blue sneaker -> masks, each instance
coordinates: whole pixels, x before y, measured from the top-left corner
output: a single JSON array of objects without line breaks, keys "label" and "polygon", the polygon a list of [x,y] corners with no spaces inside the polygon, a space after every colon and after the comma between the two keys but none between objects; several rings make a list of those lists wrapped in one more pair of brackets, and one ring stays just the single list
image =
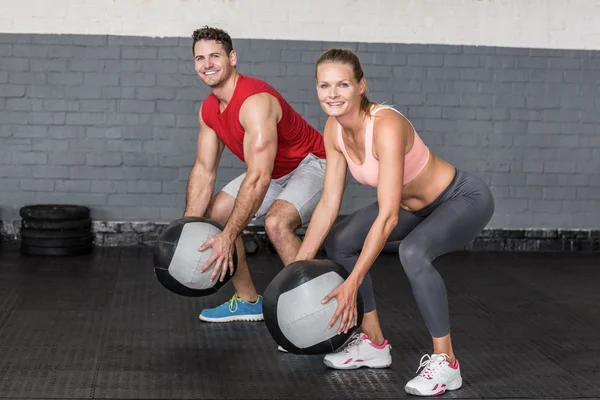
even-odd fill
[{"label": "blue sneaker", "polygon": [[264,320],[262,309],[262,296],[258,295],[257,302],[251,303],[237,296],[235,292],[230,300],[215,308],[209,309],[205,309],[200,313],[199,318],[200,320],[208,322],[220,322],[243,321],[260,321]]}]

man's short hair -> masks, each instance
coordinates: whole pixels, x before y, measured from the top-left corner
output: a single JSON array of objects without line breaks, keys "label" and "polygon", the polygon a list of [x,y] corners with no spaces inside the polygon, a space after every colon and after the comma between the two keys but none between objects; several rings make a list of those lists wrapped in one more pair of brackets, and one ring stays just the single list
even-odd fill
[{"label": "man's short hair", "polygon": [[228,33],[224,30],[217,28],[206,26],[201,28],[194,31],[192,35],[192,49],[194,52],[194,47],[197,42],[201,40],[213,40],[222,45],[228,57],[233,49],[232,40]]}]

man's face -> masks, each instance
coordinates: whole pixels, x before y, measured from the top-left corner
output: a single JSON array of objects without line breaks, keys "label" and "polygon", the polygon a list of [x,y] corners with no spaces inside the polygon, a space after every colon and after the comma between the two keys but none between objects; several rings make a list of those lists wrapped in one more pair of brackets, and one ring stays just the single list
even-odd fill
[{"label": "man's face", "polygon": [[236,55],[234,50],[228,56],[222,45],[213,40],[200,40],[195,44],[194,49],[195,70],[202,81],[208,86],[212,88],[217,87],[229,78],[233,72],[236,64]]}]

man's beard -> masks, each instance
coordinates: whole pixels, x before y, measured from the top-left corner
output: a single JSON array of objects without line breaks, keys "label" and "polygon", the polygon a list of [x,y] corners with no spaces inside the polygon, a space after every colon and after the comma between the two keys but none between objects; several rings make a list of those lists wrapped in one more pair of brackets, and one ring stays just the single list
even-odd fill
[{"label": "man's beard", "polygon": [[211,89],[219,88],[223,86],[225,86],[224,85],[232,75],[232,71],[231,71],[224,75],[217,81],[206,83]]}]

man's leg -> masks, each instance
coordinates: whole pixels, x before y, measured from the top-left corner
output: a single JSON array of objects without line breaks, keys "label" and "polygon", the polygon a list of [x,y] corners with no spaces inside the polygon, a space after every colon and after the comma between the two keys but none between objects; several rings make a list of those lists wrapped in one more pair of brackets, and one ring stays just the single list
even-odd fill
[{"label": "man's leg", "polygon": [[[252,321],[260,321],[264,319],[262,312],[262,297],[258,295],[250,274],[246,258],[245,248],[242,240],[240,236],[236,240],[237,262],[235,274],[231,281],[236,291],[230,300],[220,306],[202,311],[199,318],[204,321],[211,322]],[[206,211],[206,217],[225,225],[233,210],[235,203],[235,199],[245,175],[245,173],[229,183],[213,198]],[[277,184],[271,184],[260,208],[256,215],[260,216],[264,215],[282,189]]]},{"label": "man's leg", "polygon": [[318,158],[311,154],[305,158],[296,170],[292,172],[283,189],[267,213],[265,220],[265,228],[285,267],[295,259],[301,245],[301,239],[294,233],[297,228],[308,223],[320,199],[323,187],[326,161]]},{"label": "man's leg", "polygon": [[300,215],[296,207],[286,200],[276,200],[269,210],[265,219],[265,228],[270,240],[273,244],[279,255],[284,266],[286,266],[294,260],[300,248],[301,244],[300,238],[296,235],[295,230],[302,225]]},{"label": "man's leg", "polygon": [[[231,281],[238,296],[242,299],[252,303],[257,301],[257,292],[250,275],[247,263],[245,249],[241,236],[236,239],[237,264],[236,267],[236,272]],[[232,212],[235,203],[235,199],[225,192],[219,192],[213,199],[209,205],[206,214],[208,218],[217,222],[224,226],[229,218]]]}]

